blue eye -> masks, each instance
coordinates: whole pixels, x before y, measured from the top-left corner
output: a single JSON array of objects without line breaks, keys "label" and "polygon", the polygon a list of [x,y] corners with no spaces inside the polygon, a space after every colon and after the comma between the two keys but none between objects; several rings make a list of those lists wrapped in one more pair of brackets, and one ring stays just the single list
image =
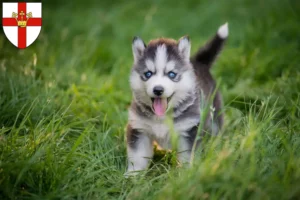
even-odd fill
[{"label": "blue eye", "polygon": [[145,73],[144,74],[146,78],[150,78],[152,76],[152,72],[150,71],[149,71]]},{"label": "blue eye", "polygon": [[171,79],[174,79],[175,78],[177,74],[171,71],[171,72],[168,73],[168,77]]}]

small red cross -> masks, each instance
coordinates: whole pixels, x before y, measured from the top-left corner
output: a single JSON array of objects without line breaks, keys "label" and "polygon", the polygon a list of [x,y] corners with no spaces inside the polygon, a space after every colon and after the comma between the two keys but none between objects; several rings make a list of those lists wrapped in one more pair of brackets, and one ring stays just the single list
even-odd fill
[{"label": "small red cross", "polygon": [[[27,22],[27,23],[26,27],[21,27],[19,25],[18,30],[18,48],[26,48],[26,28],[28,26],[41,26],[42,24],[42,19],[40,18],[29,18]],[[20,2],[22,3],[18,3],[18,20],[27,20],[26,11],[26,3],[24,2]],[[3,18],[2,20],[3,26],[18,26],[17,22],[15,18]],[[24,15],[20,15],[21,11]],[[34,17],[34,12],[33,15]]]}]

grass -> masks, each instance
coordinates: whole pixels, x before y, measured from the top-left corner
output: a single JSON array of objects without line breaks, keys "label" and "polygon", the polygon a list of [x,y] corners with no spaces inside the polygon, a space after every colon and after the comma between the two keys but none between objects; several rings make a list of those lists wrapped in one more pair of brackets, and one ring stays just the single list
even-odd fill
[{"label": "grass", "polygon": [[[256,1],[247,0],[213,1],[182,1],[175,3],[169,0],[161,1],[103,1],[90,0],[65,2],[53,1],[43,2],[43,28],[38,40],[26,50],[17,50],[1,33],[0,43],[0,199],[300,199],[300,44],[299,3],[292,0],[278,0]],[[132,63],[131,40],[134,35],[139,35],[146,41],[159,36],[178,38],[188,33],[192,41],[192,53],[214,34],[218,26],[229,21],[230,37],[224,50],[213,68],[213,73],[220,84],[225,103],[225,127],[221,136],[204,138],[201,148],[196,152],[193,168],[185,169],[170,163],[170,154],[157,155],[149,170],[142,175],[132,179],[125,179],[123,175],[126,168],[126,153],[124,131],[127,119],[127,108],[131,99],[128,77]]]}]

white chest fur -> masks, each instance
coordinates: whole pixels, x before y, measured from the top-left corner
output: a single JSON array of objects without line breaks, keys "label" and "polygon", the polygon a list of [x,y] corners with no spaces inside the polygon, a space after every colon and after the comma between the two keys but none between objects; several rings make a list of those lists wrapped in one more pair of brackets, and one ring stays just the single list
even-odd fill
[{"label": "white chest fur", "polygon": [[151,119],[146,119],[137,115],[133,112],[129,110],[129,121],[132,128],[137,129],[138,129],[149,136],[152,140],[155,140],[158,144],[164,148],[169,148],[169,127],[163,122],[165,121],[161,119],[157,119],[149,120]]},{"label": "white chest fur", "polygon": [[[160,146],[166,149],[170,149],[170,126],[166,123],[164,119],[157,118],[153,119],[146,119],[142,117],[138,116],[138,115],[131,111],[129,111],[129,121],[132,128],[137,129],[148,135],[151,139],[155,140]],[[194,118],[196,119],[190,119],[181,121],[174,124],[174,128],[175,134],[180,134],[178,135],[186,136],[186,130],[187,130],[192,127],[199,123],[199,118]]]}]

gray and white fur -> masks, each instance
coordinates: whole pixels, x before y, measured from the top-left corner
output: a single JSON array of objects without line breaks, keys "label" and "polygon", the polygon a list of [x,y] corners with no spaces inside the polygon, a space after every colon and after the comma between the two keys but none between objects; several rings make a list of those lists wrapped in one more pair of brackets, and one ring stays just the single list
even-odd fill
[{"label": "gray and white fur", "polygon": [[[200,105],[201,101],[207,101],[214,92],[216,85],[214,80],[209,70],[216,58],[228,36],[228,26],[227,23],[219,28],[217,34],[190,59],[190,50],[191,46],[189,38],[185,36],[176,41],[172,39],[163,38],[151,40],[147,46],[140,38],[136,37],[133,40],[132,47],[134,59],[134,63],[131,71],[130,80],[133,96],[132,102],[129,111],[129,118],[127,128],[127,143],[128,165],[127,173],[146,169],[150,160],[153,156],[153,142],[156,141],[163,149],[172,149],[170,139],[169,127],[166,123],[166,113],[171,110],[174,123],[174,129],[179,138],[178,151],[178,158],[179,162],[184,163],[189,162],[191,151],[199,125],[201,112]],[[214,113],[212,118],[208,115],[204,129],[213,134],[217,134],[221,128],[223,123],[223,116],[221,112],[222,105],[221,94],[217,92],[213,100]]]}]

